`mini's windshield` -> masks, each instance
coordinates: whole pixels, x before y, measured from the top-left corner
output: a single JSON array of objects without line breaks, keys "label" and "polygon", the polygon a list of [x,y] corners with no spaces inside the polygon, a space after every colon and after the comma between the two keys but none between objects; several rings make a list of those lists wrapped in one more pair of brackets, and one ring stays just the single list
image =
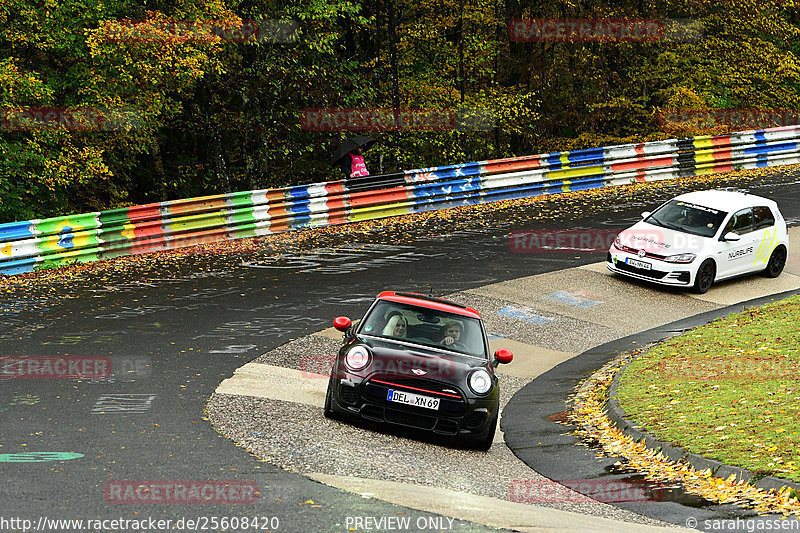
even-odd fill
[{"label": "mini's windshield", "polygon": [[362,321],[358,332],[376,337],[391,338],[458,352],[480,357],[487,357],[482,328],[479,320],[465,316],[383,300],[376,304]]},{"label": "mini's windshield", "polygon": [[706,237],[714,237],[726,216],[726,212],[687,202],[673,200],[663,205],[643,221],[651,224],[695,235]]}]

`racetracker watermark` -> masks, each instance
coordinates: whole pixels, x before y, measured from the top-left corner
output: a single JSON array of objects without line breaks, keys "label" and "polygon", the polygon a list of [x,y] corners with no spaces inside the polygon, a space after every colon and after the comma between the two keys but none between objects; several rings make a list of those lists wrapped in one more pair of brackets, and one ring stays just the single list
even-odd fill
[{"label": "racetracker watermark", "polygon": [[102,356],[2,356],[0,360],[0,379],[106,379],[111,375],[112,369],[111,358]]},{"label": "racetracker watermark", "polygon": [[645,253],[666,254],[673,250],[702,247],[702,237],[686,233],[674,234],[668,243],[662,231],[655,229],[638,230],[628,229],[622,232],[612,229],[543,229],[541,230],[524,230],[512,231],[509,235],[509,247],[512,253],[603,253],[608,251],[612,244],[621,251],[636,253],[641,251]]},{"label": "racetracker watermark", "polygon": [[255,503],[259,495],[257,482],[253,481],[209,480],[202,481],[170,480],[121,480],[106,482],[103,490],[105,502],[112,504],[244,504]]},{"label": "racetracker watermark", "polygon": [[490,109],[482,108],[434,109],[376,108],[307,108],[302,111],[301,125],[304,130],[311,131],[488,131],[495,127],[495,113]]},{"label": "racetracker watermark", "polygon": [[509,248],[514,253],[563,253],[586,252],[606,252],[614,241],[619,232],[618,230],[604,229],[578,229],[574,230],[562,229],[544,229],[540,230],[524,230],[514,231],[509,234]]},{"label": "racetracker watermark", "polygon": [[565,480],[552,481],[548,479],[529,479],[525,480],[514,480],[509,483],[509,500],[513,502],[531,504],[554,503],[591,503],[595,501],[611,503],[657,501],[663,500],[663,489],[652,482],[641,480],[617,480],[587,479]]},{"label": "racetracker watermark", "polygon": [[[399,356],[386,360],[373,358],[369,365],[371,373],[389,376],[410,378],[421,377],[428,379],[444,379],[453,378],[457,373],[457,368],[454,362],[441,358],[416,358]],[[309,355],[302,358],[300,362],[301,377],[309,379],[328,379],[333,365],[336,359],[335,355]],[[346,366],[342,366],[343,370],[347,371]]]},{"label": "racetracker watermark", "polygon": [[242,20],[240,21],[156,20],[119,20],[106,23],[104,36],[107,41],[116,42],[214,41],[218,39],[223,41],[241,43],[293,43],[298,39],[299,26],[294,20]]},{"label": "racetracker watermark", "polygon": [[685,20],[625,18],[621,19],[516,19],[509,22],[508,29],[511,42],[584,42],[607,43],[644,43],[667,42],[697,42],[702,38],[703,32],[702,25],[696,21]]},{"label": "racetracker watermark", "polygon": [[800,125],[800,111],[787,109],[742,108],[744,109],[666,109],[661,111],[658,116],[658,120],[662,128],[678,128],[700,130],[709,130],[725,127],[730,131],[738,131],[755,130],[776,127]]},{"label": "racetracker watermark", "polygon": [[27,518],[0,516],[0,531],[11,530],[28,532],[33,531],[138,531],[205,531],[209,530],[218,531],[265,531],[269,530],[274,531],[280,529],[280,518],[276,516],[250,515],[248,516],[197,516],[168,519],[156,519],[152,517],[122,518],[66,519],[40,516],[35,520]]},{"label": "racetracker watermark", "polygon": [[0,111],[0,130],[7,131],[44,131],[63,130],[73,132],[106,131],[129,131],[139,129],[142,124],[141,114],[137,111],[129,108],[64,108],[43,107],[39,108],[4,109]]},{"label": "racetracker watermark", "polygon": [[[731,380],[752,382],[779,379],[795,379],[800,369],[800,364],[783,357],[762,357],[737,354],[742,359],[732,359],[728,357],[722,357],[715,359],[690,360],[680,359],[671,359],[661,362],[658,367],[659,377],[665,379],[684,379],[691,378],[691,381],[716,381]],[[729,327],[728,331],[735,335],[737,327]],[[761,349],[755,349],[754,354],[760,353]]]}]

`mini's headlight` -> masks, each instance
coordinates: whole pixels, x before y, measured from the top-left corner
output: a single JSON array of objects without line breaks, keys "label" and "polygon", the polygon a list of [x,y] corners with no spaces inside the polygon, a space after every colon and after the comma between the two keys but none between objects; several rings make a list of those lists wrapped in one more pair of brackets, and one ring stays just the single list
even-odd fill
[{"label": "mini's headlight", "polygon": [[356,371],[361,370],[368,365],[370,358],[370,352],[363,346],[358,345],[352,348],[348,351],[345,357],[345,363],[349,369]]},{"label": "mini's headlight", "polygon": [[690,263],[696,258],[696,254],[688,253],[686,254],[679,254],[665,257],[664,261],[672,263]]},{"label": "mini's headlight", "polygon": [[477,369],[471,373],[468,379],[468,383],[471,390],[475,393],[481,395],[488,393],[492,387],[492,380],[490,375],[485,369]]},{"label": "mini's headlight", "polygon": [[622,250],[622,244],[621,239],[619,233],[615,238],[614,242],[614,246],[618,249]]}]

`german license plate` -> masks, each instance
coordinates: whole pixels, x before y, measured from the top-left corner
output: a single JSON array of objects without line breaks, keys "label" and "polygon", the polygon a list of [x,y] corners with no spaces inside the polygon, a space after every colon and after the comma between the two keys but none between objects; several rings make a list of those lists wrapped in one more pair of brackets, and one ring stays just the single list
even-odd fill
[{"label": "german license plate", "polygon": [[387,400],[391,402],[400,403],[434,410],[438,410],[440,399],[415,394],[403,391],[389,390],[388,393]]},{"label": "german license plate", "polygon": [[634,267],[642,269],[648,270],[652,269],[652,265],[650,263],[630,258],[626,258],[626,263]]}]

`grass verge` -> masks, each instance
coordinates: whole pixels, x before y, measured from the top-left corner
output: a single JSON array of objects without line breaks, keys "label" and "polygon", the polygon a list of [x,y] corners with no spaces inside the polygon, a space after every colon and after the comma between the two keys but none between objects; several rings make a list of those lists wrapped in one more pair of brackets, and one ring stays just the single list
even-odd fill
[{"label": "grass verge", "polygon": [[629,418],[660,440],[670,442],[690,452],[748,469],[758,475],[771,475],[800,482],[800,348],[800,295],[719,319],[656,346],[633,360],[620,377],[617,399]]}]

